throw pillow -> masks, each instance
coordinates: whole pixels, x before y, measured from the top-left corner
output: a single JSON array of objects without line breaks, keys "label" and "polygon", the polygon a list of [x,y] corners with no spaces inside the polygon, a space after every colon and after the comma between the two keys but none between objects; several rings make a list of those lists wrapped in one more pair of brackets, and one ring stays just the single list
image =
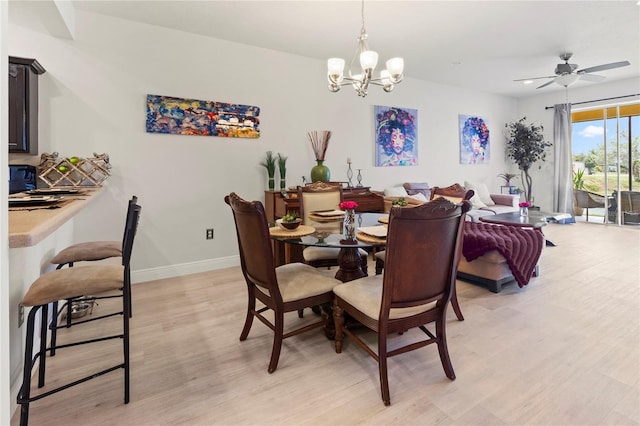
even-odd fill
[{"label": "throw pillow", "polygon": [[[471,182],[465,181],[465,189],[473,189],[475,193],[474,198],[477,196],[481,202],[486,205],[484,207],[488,206],[495,205],[495,203],[491,197],[488,189],[485,184],[476,184]],[[473,197],[472,199],[472,205],[473,203]]]},{"label": "throw pillow", "polygon": [[389,188],[385,188],[384,191],[384,196],[389,197],[406,197],[409,195],[403,187],[391,187]]},{"label": "throw pillow", "polygon": [[410,198],[420,202],[426,202],[428,201],[424,194],[420,193],[415,193],[417,194],[409,195],[408,199],[409,198]]},{"label": "throw pillow", "polygon": [[425,198],[430,199],[431,194],[431,190],[427,182],[408,182],[403,184],[403,185],[409,196],[414,195],[419,193],[424,194]]}]

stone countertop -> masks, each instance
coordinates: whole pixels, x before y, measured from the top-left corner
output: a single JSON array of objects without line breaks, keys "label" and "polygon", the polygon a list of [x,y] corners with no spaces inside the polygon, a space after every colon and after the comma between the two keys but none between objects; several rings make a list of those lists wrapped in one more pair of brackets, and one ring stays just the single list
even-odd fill
[{"label": "stone countertop", "polygon": [[99,194],[103,193],[105,189],[103,186],[96,188],[82,188],[83,193],[76,195],[64,195],[64,203],[60,208],[52,209],[48,208],[29,210],[25,209],[19,210],[15,210],[9,209],[9,248],[15,248],[28,247],[36,245],[54,232],[66,222],[77,214],[96,198]]}]

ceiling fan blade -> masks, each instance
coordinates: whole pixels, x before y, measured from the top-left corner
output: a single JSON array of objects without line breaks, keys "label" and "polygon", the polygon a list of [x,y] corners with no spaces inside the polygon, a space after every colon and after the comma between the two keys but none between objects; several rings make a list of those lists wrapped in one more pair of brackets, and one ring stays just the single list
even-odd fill
[{"label": "ceiling fan blade", "polygon": [[557,77],[555,75],[553,76],[538,77],[532,78],[528,78],[513,80],[515,82],[524,81],[535,80],[542,79],[553,78]]},{"label": "ceiling fan blade", "polygon": [[580,79],[593,82],[600,82],[606,79],[606,77],[601,75],[593,74],[588,74],[584,73],[586,74],[580,74]]},{"label": "ceiling fan blade", "polygon": [[587,68],[580,70],[577,71],[578,74],[590,73],[595,72],[618,68],[630,65],[630,61],[619,61],[621,62],[616,62]]},{"label": "ceiling fan blade", "polygon": [[556,79],[554,77],[554,79],[549,81],[542,85],[536,88],[537,89],[543,88],[555,82]]}]

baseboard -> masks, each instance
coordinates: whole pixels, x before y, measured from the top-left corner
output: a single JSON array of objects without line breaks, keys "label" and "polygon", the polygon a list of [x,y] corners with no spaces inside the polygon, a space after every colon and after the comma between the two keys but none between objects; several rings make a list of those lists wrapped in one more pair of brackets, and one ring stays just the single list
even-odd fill
[{"label": "baseboard", "polygon": [[226,257],[187,263],[133,271],[131,273],[132,284],[163,279],[220,269],[237,266],[241,265],[239,256],[231,256]]}]

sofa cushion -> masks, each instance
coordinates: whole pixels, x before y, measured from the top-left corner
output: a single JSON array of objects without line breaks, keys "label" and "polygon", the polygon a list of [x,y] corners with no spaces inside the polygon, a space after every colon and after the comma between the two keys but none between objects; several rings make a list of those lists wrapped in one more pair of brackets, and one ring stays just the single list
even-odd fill
[{"label": "sofa cushion", "polygon": [[479,210],[491,212],[495,214],[507,213],[517,211],[518,209],[511,206],[509,206],[494,204],[496,205],[488,206],[484,207],[480,209]]},{"label": "sofa cushion", "polygon": [[384,189],[384,196],[387,197],[408,197],[409,194],[407,192],[404,187],[390,187]]},{"label": "sofa cushion", "polygon": [[427,182],[408,182],[403,184],[403,186],[409,195],[423,194],[428,201],[431,197],[431,189]]},{"label": "sofa cushion", "polygon": [[477,209],[473,209],[468,211],[466,215],[466,219],[467,221],[478,222],[481,217],[494,215],[495,213],[489,210],[481,209]]},{"label": "sofa cushion", "polygon": [[423,203],[428,201],[424,194],[420,193],[415,193],[417,194],[410,195],[409,194],[408,199],[412,199]]},{"label": "sofa cushion", "polygon": [[[466,190],[472,189],[475,193],[474,197],[478,196],[481,202],[487,206],[491,206],[495,204],[489,193],[487,186],[484,184],[478,184],[466,181],[464,183]],[[473,200],[472,203],[473,205]]]}]

